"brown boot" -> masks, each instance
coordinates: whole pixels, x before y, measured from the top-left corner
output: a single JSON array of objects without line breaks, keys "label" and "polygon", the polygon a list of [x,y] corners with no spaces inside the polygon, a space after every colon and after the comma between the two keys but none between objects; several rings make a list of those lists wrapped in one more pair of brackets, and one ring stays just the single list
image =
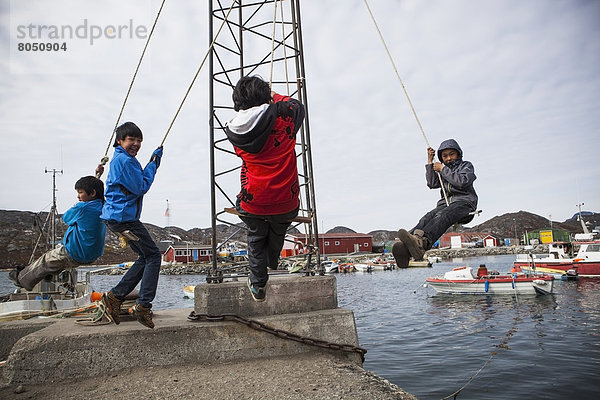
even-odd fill
[{"label": "brown boot", "polygon": [[421,261],[425,253],[423,231],[419,230],[415,230],[415,234],[411,234],[404,229],[399,229],[398,234],[400,239],[405,245],[411,255],[415,261]]},{"label": "brown boot", "polygon": [[394,243],[392,249],[392,253],[396,262],[398,268],[407,268],[410,258],[410,254],[408,250],[402,241],[398,241]]},{"label": "brown boot", "polygon": [[112,320],[116,325],[120,324],[120,313],[122,301],[109,291],[102,294],[101,301],[105,308],[108,316],[110,320]]},{"label": "brown boot", "polygon": [[152,312],[150,307],[145,307],[140,305],[139,303],[128,309],[129,314],[137,318],[138,322],[147,327],[153,329],[155,325],[152,320]]}]

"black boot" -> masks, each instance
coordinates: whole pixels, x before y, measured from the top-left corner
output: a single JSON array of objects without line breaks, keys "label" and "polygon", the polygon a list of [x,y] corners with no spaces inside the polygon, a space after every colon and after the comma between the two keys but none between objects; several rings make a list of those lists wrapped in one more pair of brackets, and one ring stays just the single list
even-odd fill
[{"label": "black boot", "polygon": [[398,268],[407,268],[409,263],[410,255],[408,250],[402,241],[398,241],[394,243],[392,249],[392,253],[396,262]]}]

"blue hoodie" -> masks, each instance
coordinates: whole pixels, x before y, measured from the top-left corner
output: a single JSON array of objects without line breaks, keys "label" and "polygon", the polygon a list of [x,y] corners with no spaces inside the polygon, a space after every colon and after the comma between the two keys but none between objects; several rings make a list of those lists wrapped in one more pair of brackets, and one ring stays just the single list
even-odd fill
[{"label": "blue hoodie", "polygon": [[63,243],[67,252],[71,258],[80,263],[91,263],[103,254],[106,228],[100,217],[103,205],[101,199],[96,199],[85,202],[79,202],[63,214],[62,219],[69,226],[64,236]]},{"label": "blue hoodie", "polygon": [[[458,159],[446,164],[444,168],[440,172],[449,202],[452,203],[460,201],[468,203],[475,211],[478,201],[478,197],[473,186],[476,176],[474,172],[474,166],[468,161],[462,159],[463,153],[457,142],[453,139],[449,139],[442,142],[438,150],[438,159],[442,159],[441,154],[444,149],[455,149],[459,154]],[[427,184],[430,189],[441,188],[439,179],[433,168],[433,164],[426,164],[426,176]],[[447,204],[440,189],[441,198],[436,205],[438,206]]]},{"label": "blue hoodie", "polygon": [[119,145],[115,150],[113,157],[110,163],[110,169],[106,180],[105,201],[101,217],[104,220],[116,222],[128,222],[139,220],[142,208],[143,196],[150,188],[153,182],[157,169],[157,164],[154,162],[149,162],[147,166],[143,169],[137,159],[129,154]]}]

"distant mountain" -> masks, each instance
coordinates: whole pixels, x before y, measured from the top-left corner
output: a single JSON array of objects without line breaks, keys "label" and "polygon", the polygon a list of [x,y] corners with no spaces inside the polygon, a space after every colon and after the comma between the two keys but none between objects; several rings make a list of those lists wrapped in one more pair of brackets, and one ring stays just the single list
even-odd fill
[{"label": "distant mountain", "polygon": [[[515,213],[509,213],[498,216],[464,231],[492,233],[502,238],[509,237],[515,237],[515,231],[518,236],[522,235],[524,231],[532,231],[542,229],[550,229],[550,222],[548,219],[532,213],[524,211],[520,211]],[[552,221],[552,228],[565,230],[571,233],[578,233],[582,232],[582,228],[578,218],[578,213],[574,217],[562,222]],[[590,212],[583,216],[583,218],[590,230],[596,226],[600,225],[600,214]]]},{"label": "distant mountain", "polygon": [[[27,211],[0,210],[0,268],[27,264],[36,241],[47,217],[47,213],[35,213]],[[513,237],[515,230],[520,235],[526,230],[530,231],[549,227],[550,223],[547,218],[524,211],[520,211],[516,213],[507,213],[465,230],[470,231],[492,233],[500,237]],[[168,240],[210,244],[212,237],[212,228],[194,228],[187,231],[177,227],[169,227],[163,228],[150,224],[144,224],[155,241],[159,242]],[[105,253],[95,264],[111,264],[135,260],[137,255],[128,248],[121,249],[116,235],[107,231]],[[246,238],[246,233],[241,222],[236,225],[217,225],[217,240],[222,241],[230,237],[234,240],[244,242]],[[397,236],[396,231],[376,230],[368,233],[373,236],[373,243],[375,247],[382,246],[389,240],[394,240]],[[552,222],[553,228],[564,229],[572,233],[580,233],[582,229],[577,214],[564,222]],[[600,214],[592,212],[582,212],[585,221],[590,229],[600,225]],[[326,233],[356,233],[353,229],[342,226],[337,226]],[[66,227],[61,220],[57,227],[57,232],[60,241]],[[41,248],[36,255],[42,254]]]},{"label": "distant mountain", "polygon": [[341,226],[336,226],[325,233],[356,233],[355,231],[349,228]]}]

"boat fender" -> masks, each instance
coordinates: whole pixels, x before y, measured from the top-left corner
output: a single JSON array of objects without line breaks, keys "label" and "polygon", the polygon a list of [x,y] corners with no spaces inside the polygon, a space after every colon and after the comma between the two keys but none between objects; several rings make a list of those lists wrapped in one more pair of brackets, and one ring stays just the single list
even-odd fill
[{"label": "boat fender", "polygon": [[98,292],[94,291],[92,291],[90,298],[92,302],[100,301],[102,296],[102,294]]},{"label": "boat fender", "polygon": [[486,278],[484,286],[485,288],[485,289],[486,294],[489,290],[489,282]]}]

